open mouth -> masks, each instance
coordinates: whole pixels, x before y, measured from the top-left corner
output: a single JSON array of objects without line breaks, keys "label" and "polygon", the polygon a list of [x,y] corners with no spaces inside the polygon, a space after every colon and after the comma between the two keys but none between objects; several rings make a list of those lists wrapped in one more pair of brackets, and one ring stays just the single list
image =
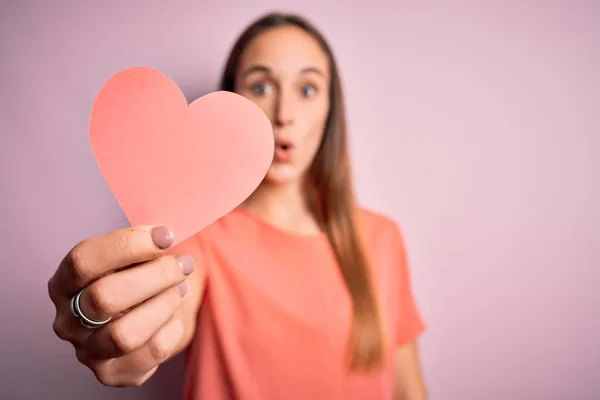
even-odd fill
[{"label": "open mouth", "polygon": [[287,151],[292,149],[293,147],[292,143],[285,141],[278,141],[280,142],[276,142],[276,147],[281,150],[283,151]]},{"label": "open mouth", "polygon": [[281,162],[286,162],[290,160],[291,158],[291,154],[293,150],[293,145],[291,142],[283,141],[277,141],[275,145],[275,159]]}]

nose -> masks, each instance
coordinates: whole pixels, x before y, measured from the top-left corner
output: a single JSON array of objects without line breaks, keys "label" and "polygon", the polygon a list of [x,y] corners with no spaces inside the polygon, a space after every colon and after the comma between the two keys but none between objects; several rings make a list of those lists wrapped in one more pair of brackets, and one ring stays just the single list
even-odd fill
[{"label": "nose", "polygon": [[291,93],[287,93],[284,91],[280,91],[280,92],[275,105],[275,121],[277,125],[281,127],[289,125],[294,123],[295,117],[295,104],[293,96],[291,96]]}]

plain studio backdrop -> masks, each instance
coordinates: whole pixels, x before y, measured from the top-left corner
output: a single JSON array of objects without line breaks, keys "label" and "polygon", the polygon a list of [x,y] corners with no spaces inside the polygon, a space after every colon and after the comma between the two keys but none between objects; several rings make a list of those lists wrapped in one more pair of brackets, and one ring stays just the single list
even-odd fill
[{"label": "plain studio backdrop", "polygon": [[393,217],[403,227],[408,245],[415,292],[429,328],[422,342],[424,368],[432,399],[455,400],[596,400],[600,398],[600,303],[596,291],[600,285],[600,120],[600,1],[518,1],[358,2],[238,1],[1,1],[0,17],[1,249],[2,257],[0,303],[2,309],[0,391],[1,399],[176,399],[180,394],[184,367],[181,356],[169,363],[141,389],[117,389],[100,386],[88,369],[77,362],[71,345],[56,339],[51,328],[54,310],[45,287],[62,256],[80,239],[125,226],[127,222],[100,175],[88,142],[87,125],[91,103],[101,86],[115,71],[143,64],[163,71],[179,84],[190,101],[216,88],[219,73],[235,37],[250,20],[271,9],[300,12],[315,22],[327,35],[339,60],[349,113],[352,154],[359,197],[363,204]]}]

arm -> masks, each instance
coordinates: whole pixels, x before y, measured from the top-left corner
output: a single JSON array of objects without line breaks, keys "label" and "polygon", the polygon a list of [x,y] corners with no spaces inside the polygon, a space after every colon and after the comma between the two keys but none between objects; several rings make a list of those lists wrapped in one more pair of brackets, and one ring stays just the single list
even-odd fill
[{"label": "arm", "polygon": [[428,396],[422,372],[417,342],[413,341],[398,348],[396,356],[395,391],[395,400],[427,400]]},{"label": "arm", "polygon": [[392,224],[391,240],[393,252],[395,278],[393,280],[393,291],[398,294],[398,309],[395,342],[396,347],[395,400],[428,400],[428,395],[422,372],[417,339],[425,330],[425,324],[416,303],[413,292],[405,243],[402,233],[398,225]]}]

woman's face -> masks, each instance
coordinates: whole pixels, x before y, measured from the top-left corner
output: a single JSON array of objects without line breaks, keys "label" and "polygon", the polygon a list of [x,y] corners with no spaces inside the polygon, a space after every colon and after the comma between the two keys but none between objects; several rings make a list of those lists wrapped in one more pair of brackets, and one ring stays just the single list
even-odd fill
[{"label": "woman's face", "polygon": [[329,59],[316,40],[299,28],[288,26],[271,29],[262,33],[253,39],[242,55],[236,81],[236,92],[255,102],[270,119],[273,127],[275,143],[275,156],[265,178],[267,182],[274,184],[286,184],[301,178],[312,162],[321,142],[330,105],[329,92]]}]

